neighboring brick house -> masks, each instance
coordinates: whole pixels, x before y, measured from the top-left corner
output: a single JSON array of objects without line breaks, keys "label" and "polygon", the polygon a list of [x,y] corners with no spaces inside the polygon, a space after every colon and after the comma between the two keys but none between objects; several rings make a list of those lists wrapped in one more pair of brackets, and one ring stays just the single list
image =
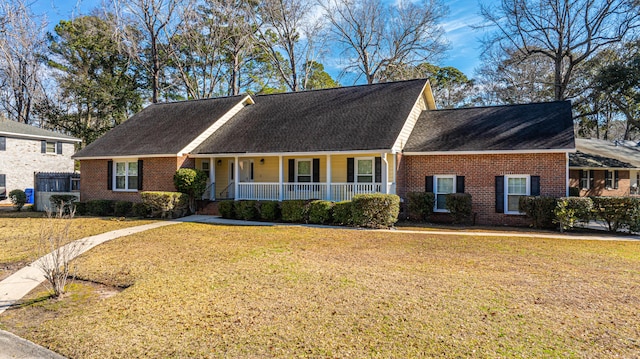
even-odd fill
[{"label": "neighboring brick house", "polygon": [[442,195],[457,190],[471,193],[478,223],[500,224],[522,223],[522,217],[513,206],[521,195],[533,194],[566,196],[568,176],[568,153],[574,151],[573,126],[569,102],[437,111],[427,79],[398,82],[283,94],[230,97],[151,105],[76,154],[81,163],[81,200],[104,199],[140,200],[139,190],[173,190],[172,175],[179,167],[193,167],[206,170],[210,178],[206,197],[212,200],[225,198],[267,200],[310,199],[346,200],[359,193],[396,193],[403,197],[410,191],[434,191],[438,199],[436,210],[443,209]]},{"label": "neighboring brick house", "polygon": [[23,190],[34,187],[34,173],[39,172],[74,172],[74,161],[71,157],[75,151],[75,144],[81,142],[80,139],[14,121],[0,119],[0,200],[9,201],[5,198],[11,190],[18,189]]},{"label": "neighboring brick house", "polygon": [[576,139],[576,146],[577,152],[570,155],[570,181],[569,186],[578,189],[581,196],[627,196],[640,194],[640,148],[637,142],[631,141],[610,141],[594,139]]}]

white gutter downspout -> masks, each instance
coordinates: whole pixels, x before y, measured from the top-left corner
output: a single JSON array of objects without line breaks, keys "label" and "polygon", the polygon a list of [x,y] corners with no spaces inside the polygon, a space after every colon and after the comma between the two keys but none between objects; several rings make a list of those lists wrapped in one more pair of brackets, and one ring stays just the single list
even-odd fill
[{"label": "white gutter downspout", "polygon": [[382,173],[381,179],[383,184],[382,193],[387,194],[389,193],[388,174],[388,168],[389,164],[387,160],[387,153],[381,153],[381,159],[383,163],[382,168]]}]

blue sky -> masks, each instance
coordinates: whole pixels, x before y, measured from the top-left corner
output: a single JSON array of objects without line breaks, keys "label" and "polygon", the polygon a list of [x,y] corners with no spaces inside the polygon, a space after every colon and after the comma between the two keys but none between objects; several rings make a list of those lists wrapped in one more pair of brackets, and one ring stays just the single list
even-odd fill
[{"label": "blue sky", "polygon": [[[450,44],[450,49],[443,60],[437,65],[457,67],[469,77],[473,78],[475,68],[479,65],[480,45],[479,40],[483,34],[470,28],[469,25],[480,23],[478,0],[452,0],[446,2],[449,8],[449,14],[442,22],[446,37]],[[35,14],[45,14],[48,21],[50,29],[61,20],[68,19],[87,13],[100,4],[100,0],[36,0],[31,3]],[[484,0],[485,3],[496,0]]]}]

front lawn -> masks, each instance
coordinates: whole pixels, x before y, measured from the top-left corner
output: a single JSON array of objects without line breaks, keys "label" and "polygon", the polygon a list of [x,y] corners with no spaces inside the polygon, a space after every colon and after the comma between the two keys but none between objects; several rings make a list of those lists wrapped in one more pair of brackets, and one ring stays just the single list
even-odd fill
[{"label": "front lawn", "polygon": [[[0,280],[34,260],[39,256],[38,249],[40,233],[47,220],[46,215],[41,212],[1,212],[0,217]],[[114,230],[129,227],[150,223],[150,220],[122,220],[110,218],[75,217],[70,228],[70,239],[73,240]]]},{"label": "front lawn", "polygon": [[[69,296],[59,301],[47,300],[43,291],[35,292],[22,307],[5,312],[0,318],[1,327],[73,358],[141,357],[417,357],[634,357],[640,350],[640,242],[618,242],[446,236],[353,230],[288,227],[236,227],[199,224],[179,224],[117,239],[94,249],[77,261],[82,278],[91,282],[76,282]],[[109,291],[91,281],[113,287]]]}]

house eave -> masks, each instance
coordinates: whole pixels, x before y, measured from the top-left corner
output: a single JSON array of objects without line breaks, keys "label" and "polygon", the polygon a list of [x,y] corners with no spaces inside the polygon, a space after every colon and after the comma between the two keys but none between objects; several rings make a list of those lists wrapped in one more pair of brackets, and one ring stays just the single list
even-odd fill
[{"label": "house eave", "polygon": [[29,139],[44,140],[56,140],[61,142],[74,143],[79,143],[83,141],[81,139],[71,138],[67,138],[52,136],[33,135],[27,134],[20,134],[20,133],[0,131],[0,136],[3,136],[13,138]]},{"label": "house eave", "polygon": [[187,156],[194,158],[229,157],[227,158],[240,157],[268,157],[285,156],[289,157],[296,156],[330,155],[343,155],[347,154],[360,155],[366,155],[388,153],[396,153],[391,149],[379,149],[375,150],[357,150],[335,151],[321,151],[299,152],[249,152],[227,153],[196,154],[190,154]]},{"label": "house eave", "polygon": [[560,153],[574,153],[577,151],[574,149],[540,149],[536,150],[496,150],[474,151],[436,151],[414,152],[411,151],[403,152],[403,156],[435,155],[485,155],[508,154],[537,154]]},{"label": "house eave", "polygon": [[98,156],[84,156],[80,157],[72,156],[73,159],[78,160],[94,160],[115,159],[119,159],[142,158],[155,158],[162,157],[160,158],[173,157],[179,157],[179,154],[146,154],[140,155],[133,154],[129,155],[122,155],[112,156],[108,155]]}]

